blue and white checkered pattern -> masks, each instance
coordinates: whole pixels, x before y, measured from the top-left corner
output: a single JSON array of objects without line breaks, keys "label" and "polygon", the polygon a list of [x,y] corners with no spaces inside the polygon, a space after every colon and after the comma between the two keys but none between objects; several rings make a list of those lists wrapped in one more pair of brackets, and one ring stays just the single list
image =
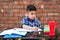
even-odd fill
[{"label": "blue and white checkered pattern", "polygon": [[39,28],[41,27],[41,25],[40,20],[39,22],[36,18],[32,20],[28,17],[24,17],[22,21],[22,25],[27,25],[33,27],[35,26]]}]

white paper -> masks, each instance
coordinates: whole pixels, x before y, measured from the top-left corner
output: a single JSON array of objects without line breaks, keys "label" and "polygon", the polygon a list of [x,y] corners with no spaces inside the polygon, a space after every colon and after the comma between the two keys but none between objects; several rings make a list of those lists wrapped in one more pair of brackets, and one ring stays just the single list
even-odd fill
[{"label": "white paper", "polygon": [[21,31],[28,32],[32,32],[35,31],[33,32],[38,31],[43,31],[41,29],[35,30],[31,30],[19,28],[13,28],[17,31]]},{"label": "white paper", "polygon": [[14,29],[9,29],[11,30],[6,30],[1,33],[0,34],[0,35],[11,34],[13,33],[22,35],[26,35],[27,32],[17,31]]},{"label": "white paper", "polygon": [[38,31],[42,31],[42,29],[38,29]]},{"label": "white paper", "polygon": [[[28,31],[29,32],[36,32],[36,30],[30,30],[19,28],[16,28],[12,29],[6,30],[0,33],[0,35],[11,34],[13,33],[22,35],[26,35]],[[40,29],[38,29],[37,32],[39,31],[43,31]]]}]

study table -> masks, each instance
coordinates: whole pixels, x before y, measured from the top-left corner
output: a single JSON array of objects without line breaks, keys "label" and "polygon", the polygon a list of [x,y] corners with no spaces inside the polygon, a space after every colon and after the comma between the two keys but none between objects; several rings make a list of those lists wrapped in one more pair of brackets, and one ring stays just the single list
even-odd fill
[{"label": "study table", "polygon": [[11,38],[6,38],[2,37],[5,35],[0,35],[0,40],[24,40],[22,39],[26,40],[27,39],[32,40],[36,40],[37,39],[42,40],[42,31],[37,31],[35,32],[28,32],[26,36],[19,37],[13,38],[15,37]]},{"label": "study table", "polygon": [[[37,32],[29,32],[26,36],[14,38],[3,38],[3,36],[0,36],[0,40],[23,40],[24,38],[24,40],[28,39],[31,40],[36,39],[43,40],[47,40],[47,39],[51,40],[51,39],[48,34],[48,36],[47,36],[43,34],[43,31],[39,31]],[[54,37],[56,38],[53,38],[53,40],[58,40],[58,37]],[[54,30],[56,30],[55,32],[57,35],[57,29]],[[40,35],[39,33],[40,32]]]}]

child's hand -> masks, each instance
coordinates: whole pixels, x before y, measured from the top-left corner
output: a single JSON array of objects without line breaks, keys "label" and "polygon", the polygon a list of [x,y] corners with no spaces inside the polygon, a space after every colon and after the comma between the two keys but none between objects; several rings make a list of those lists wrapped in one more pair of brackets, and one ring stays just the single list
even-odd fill
[{"label": "child's hand", "polygon": [[37,27],[33,27],[33,30],[38,30],[38,28]]}]

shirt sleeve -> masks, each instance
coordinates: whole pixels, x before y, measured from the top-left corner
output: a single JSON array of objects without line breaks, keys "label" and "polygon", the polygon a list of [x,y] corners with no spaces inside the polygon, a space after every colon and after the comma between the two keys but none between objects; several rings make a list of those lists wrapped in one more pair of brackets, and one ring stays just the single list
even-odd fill
[{"label": "shirt sleeve", "polygon": [[37,22],[37,27],[41,28],[41,23],[38,19]]},{"label": "shirt sleeve", "polygon": [[22,21],[22,25],[28,25],[26,18],[23,18]]}]

